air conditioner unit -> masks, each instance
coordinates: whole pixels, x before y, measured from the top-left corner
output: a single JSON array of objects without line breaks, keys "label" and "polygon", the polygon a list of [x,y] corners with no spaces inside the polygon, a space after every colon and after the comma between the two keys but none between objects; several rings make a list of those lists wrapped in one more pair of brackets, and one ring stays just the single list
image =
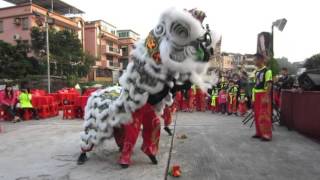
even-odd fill
[{"label": "air conditioner unit", "polygon": [[21,38],[21,36],[19,34],[15,34],[13,37],[14,40],[20,40]]},{"label": "air conditioner unit", "polygon": [[15,18],[14,21],[15,26],[16,25],[20,25],[21,23],[21,18]]}]

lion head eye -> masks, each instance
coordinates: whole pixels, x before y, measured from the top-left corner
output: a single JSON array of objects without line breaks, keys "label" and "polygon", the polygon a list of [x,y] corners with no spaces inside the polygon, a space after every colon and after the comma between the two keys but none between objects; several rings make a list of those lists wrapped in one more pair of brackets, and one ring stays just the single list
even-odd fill
[{"label": "lion head eye", "polygon": [[178,22],[173,22],[171,25],[170,29],[170,33],[171,33],[177,36],[178,37],[186,39],[187,38],[190,36],[188,28],[182,24]]}]

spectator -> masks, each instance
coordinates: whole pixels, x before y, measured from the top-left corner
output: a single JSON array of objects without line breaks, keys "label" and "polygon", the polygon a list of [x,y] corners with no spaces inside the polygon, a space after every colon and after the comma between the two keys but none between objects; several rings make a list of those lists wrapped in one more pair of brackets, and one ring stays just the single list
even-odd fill
[{"label": "spectator", "polygon": [[288,69],[286,68],[282,68],[281,71],[281,76],[278,81],[278,83],[277,83],[280,89],[291,89],[293,88],[294,80],[293,78],[289,76],[288,71]]},{"label": "spectator", "polygon": [[222,114],[225,114],[226,113],[227,99],[227,95],[225,89],[221,89],[220,93],[219,91],[219,96],[218,101],[220,108]]},{"label": "spectator", "polygon": [[13,117],[13,122],[15,123],[20,121],[19,115],[18,117],[16,111],[17,98],[17,94],[13,89],[12,85],[8,84],[5,86],[5,90],[0,93],[0,103],[1,107],[6,113],[9,117],[11,120]]},{"label": "spectator", "polygon": [[22,88],[21,91],[21,93],[18,98],[20,105],[20,116],[22,120],[24,114],[26,110],[28,110],[32,111],[33,117],[34,119],[39,120],[37,111],[33,108],[33,106],[31,102],[32,98],[32,94],[31,94],[29,89],[25,88]]}]

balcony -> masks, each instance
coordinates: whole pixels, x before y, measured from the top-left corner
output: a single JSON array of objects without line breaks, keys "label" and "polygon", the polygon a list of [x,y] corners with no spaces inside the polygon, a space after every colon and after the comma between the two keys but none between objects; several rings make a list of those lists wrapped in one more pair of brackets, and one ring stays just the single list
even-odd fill
[{"label": "balcony", "polygon": [[118,70],[122,70],[123,66],[124,65],[120,62],[116,62],[109,60],[108,59],[107,67],[111,69]]},{"label": "balcony", "polygon": [[102,53],[104,53],[117,56],[122,56],[122,50],[117,48],[111,47],[107,45],[102,45]]}]

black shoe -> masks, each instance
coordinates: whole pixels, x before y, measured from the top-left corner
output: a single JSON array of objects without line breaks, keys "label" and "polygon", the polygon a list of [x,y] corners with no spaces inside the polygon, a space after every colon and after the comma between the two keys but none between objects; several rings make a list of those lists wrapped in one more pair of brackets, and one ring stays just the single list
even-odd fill
[{"label": "black shoe", "polygon": [[259,139],[260,137],[261,136],[255,135],[253,135],[252,138]]},{"label": "black shoe", "polygon": [[77,164],[80,165],[84,164],[88,159],[86,155],[86,153],[81,153],[77,161]]},{"label": "black shoe", "polygon": [[164,130],[169,134],[167,135],[172,136],[172,133],[170,128],[168,127],[164,127]]},{"label": "black shoe", "polygon": [[129,164],[120,164],[120,165],[123,169],[127,169],[129,166]]},{"label": "black shoe", "polygon": [[157,163],[158,165],[158,162],[155,156],[153,155],[148,155],[148,156],[152,162],[152,163],[156,165]]}]

